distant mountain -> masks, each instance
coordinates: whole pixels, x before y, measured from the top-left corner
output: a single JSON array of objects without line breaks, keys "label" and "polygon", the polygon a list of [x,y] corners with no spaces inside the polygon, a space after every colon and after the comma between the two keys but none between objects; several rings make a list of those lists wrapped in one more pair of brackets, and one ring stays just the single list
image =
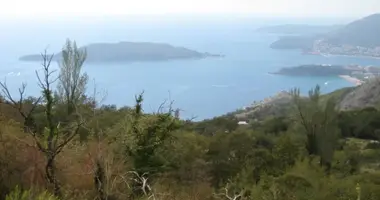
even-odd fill
[{"label": "distant mountain", "polygon": [[369,47],[375,47],[380,46],[380,14],[374,14],[364,18],[354,21],[343,27],[331,32],[326,35],[324,39],[329,43],[336,45],[343,45],[343,44],[356,46]]},{"label": "distant mountain", "polygon": [[316,38],[312,36],[282,36],[284,37],[280,37],[277,41],[273,42],[270,46],[270,48],[277,49],[311,49],[313,45],[313,43]]},{"label": "distant mountain", "polygon": [[316,25],[296,24],[284,24],[286,25],[281,25],[269,26],[261,27],[255,31],[259,32],[268,33],[282,34],[303,35],[312,35],[326,33],[336,30],[344,26],[342,25]]},{"label": "distant mountain", "polygon": [[[202,53],[182,47],[176,47],[168,44],[160,43],[138,42],[121,42],[117,43],[96,43],[85,46],[80,48],[81,49],[85,48],[87,52],[87,58],[86,62],[123,62],[146,61],[163,61],[168,60],[191,59],[199,59],[209,57],[220,57],[220,55],[216,55],[208,53]],[[26,61],[41,61],[41,56],[37,54],[22,56],[19,60]],[[61,58],[61,52],[55,54],[53,59],[57,60]]]},{"label": "distant mountain", "polygon": [[[329,28],[331,28],[329,32],[321,33],[317,33],[313,35],[307,34],[306,35],[282,37],[278,40],[271,44],[271,48],[278,49],[303,49],[309,50],[316,40],[323,40],[327,44],[334,46],[338,46],[347,45],[364,47],[368,48],[379,47],[380,45],[380,14],[374,14],[364,18],[354,21],[344,26],[337,25]],[[283,27],[292,28],[288,25],[284,25]],[[277,27],[277,29],[281,29],[281,27]],[[297,28],[296,26],[295,32],[297,32]]]}]

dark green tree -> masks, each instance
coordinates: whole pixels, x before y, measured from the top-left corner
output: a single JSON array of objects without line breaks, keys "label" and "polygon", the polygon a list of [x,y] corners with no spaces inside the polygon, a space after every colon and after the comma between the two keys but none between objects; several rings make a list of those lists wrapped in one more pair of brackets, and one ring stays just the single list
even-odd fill
[{"label": "dark green tree", "polygon": [[337,144],[338,134],[339,136],[339,130],[337,126],[337,112],[335,108],[335,104],[334,99],[329,99],[325,106],[320,104],[320,88],[317,84],[316,88],[309,91],[309,97],[300,97],[300,89],[295,89],[291,91],[293,98],[295,106],[296,116],[296,121],[301,124],[301,126],[306,136],[306,142],[305,146],[309,156],[320,156],[320,165],[325,166],[328,170],[331,168],[331,164],[333,157],[335,148]]}]

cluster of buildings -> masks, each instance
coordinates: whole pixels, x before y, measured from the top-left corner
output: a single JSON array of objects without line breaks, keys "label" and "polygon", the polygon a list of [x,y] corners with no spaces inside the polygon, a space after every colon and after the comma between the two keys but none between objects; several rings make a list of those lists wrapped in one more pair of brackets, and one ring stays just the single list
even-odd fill
[{"label": "cluster of buildings", "polygon": [[371,79],[378,77],[380,77],[380,67],[370,66],[351,65],[347,66],[345,66],[345,68],[351,71],[349,76],[343,77],[345,76],[341,76],[341,77],[346,79],[351,82],[352,81],[356,81],[360,83],[359,85]]},{"label": "cluster of buildings", "polygon": [[339,45],[339,46],[328,43],[322,39],[318,40],[316,40],[313,45],[313,50],[311,50],[315,53],[324,54],[347,55],[352,56],[365,56],[376,57],[380,57],[380,47],[370,48],[358,46],[348,45]]}]

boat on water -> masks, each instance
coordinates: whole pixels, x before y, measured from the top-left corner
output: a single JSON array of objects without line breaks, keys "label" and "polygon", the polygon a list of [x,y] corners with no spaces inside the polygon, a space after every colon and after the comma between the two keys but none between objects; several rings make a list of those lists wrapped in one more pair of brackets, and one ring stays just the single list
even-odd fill
[{"label": "boat on water", "polygon": [[331,57],[331,55],[329,54],[321,54],[322,56],[327,57]]},{"label": "boat on water", "polygon": [[303,50],[303,54],[306,55],[320,55],[320,53],[316,51],[313,51]]}]

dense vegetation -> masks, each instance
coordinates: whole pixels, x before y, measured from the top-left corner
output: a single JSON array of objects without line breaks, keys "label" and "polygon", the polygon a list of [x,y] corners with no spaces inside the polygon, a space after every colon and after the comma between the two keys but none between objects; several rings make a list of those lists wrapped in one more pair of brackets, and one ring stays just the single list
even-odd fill
[{"label": "dense vegetation", "polygon": [[[336,111],[334,98],[327,99],[322,107],[319,86],[309,92],[309,98],[301,98],[297,89],[291,91],[293,99],[293,109],[284,117],[273,117],[246,125],[238,126],[235,118],[229,115],[200,122],[184,121],[179,118],[180,113],[169,104],[164,104],[154,113],[144,113],[142,109],[143,94],[137,95],[135,107],[118,108],[112,105],[100,105],[101,99],[95,91],[93,96],[85,95],[88,77],[80,70],[87,55],[68,40],[63,50],[63,57],[59,63],[60,71],[55,74],[50,68],[51,57],[43,54],[43,71],[37,75],[43,96],[35,98],[24,97],[25,85],[19,90],[20,98],[12,97],[6,83],[2,83],[3,98],[1,102],[0,135],[0,198],[9,200],[44,199],[56,200],[81,199],[119,200],[130,199],[174,199],[279,200],[373,200],[380,199],[380,173],[379,169],[380,145],[376,142],[378,138],[380,114],[375,108],[345,112]],[[57,88],[51,86],[56,80]]]}]

